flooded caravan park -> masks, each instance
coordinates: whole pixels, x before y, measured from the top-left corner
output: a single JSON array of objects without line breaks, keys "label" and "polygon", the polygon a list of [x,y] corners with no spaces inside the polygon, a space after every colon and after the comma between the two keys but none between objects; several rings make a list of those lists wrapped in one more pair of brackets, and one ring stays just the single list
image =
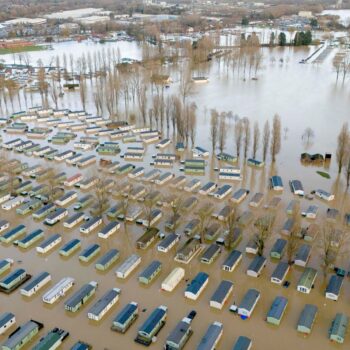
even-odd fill
[{"label": "flooded caravan park", "polygon": [[[270,283],[270,276],[277,263],[269,258],[261,277],[253,278],[246,275],[246,270],[254,256],[244,253],[245,247],[254,231],[252,224],[245,228],[243,238],[236,248],[243,252],[243,260],[233,273],[221,271],[221,265],[229,253],[224,248],[216,261],[208,266],[200,262],[198,255],[187,265],[176,263],[173,259],[177,247],[167,254],[156,251],[157,242],[145,251],[135,248],[135,242],[144,230],[136,224],[127,224],[127,236],[122,225],[119,231],[106,240],[97,238],[97,231],[83,237],[78,227],[67,231],[61,222],[51,227],[33,221],[31,215],[23,217],[12,211],[1,210],[1,218],[9,221],[12,228],[21,223],[26,224],[28,233],[40,226],[44,231],[46,237],[54,233],[62,234],[63,244],[74,238],[82,239],[82,249],[95,242],[101,245],[100,257],[111,248],[117,248],[121,254],[116,264],[105,273],[99,273],[95,268],[96,259],[87,265],[78,261],[79,252],[64,260],[56,249],[45,256],[37,254],[35,248],[23,250],[13,245],[0,245],[1,257],[15,260],[14,268],[21,267],[34,276],[43,271],[48,271],[52,276],[51,287],[63,277],[70,276],[75,279],[75,286],[63,299],[48,308],[42,301],[43,290],[30,299],[21,296],[18,290],[9,295],[1,295],[0,305],[3,310],[14,312],[19,326],[30,318],[43,322],[45,327],[40,336],[56,326],[69,331],[71,335],[62,346],[68,349],[79,339],[89,342],[96,349],[136,349],[140,347],[133,341],[140,326],[154,308],[160,305],[168,305],[169,311],[166,325],[151,348],[161,349],[167,336],[181,318],[194,308],[198,314],[192,324],[194,333],[185,348],[195,349],[210,323],[214,321],[223,322],[225,332],[217,348],[230,349],[239,335],[245,335],[253,340],[253,349],[278,348],[282,342],[286,349],[302,348],[329,349],[342,347],[328,341],[328,330],[336,312],[342,312],[350,316],[350,287],[348,279],[345,280],[339,301],[334,302],[324,298],[325,283],[323,282],[317,241],[313,243],[311,258],[307,265],[319,269],[315,287],[309,295],[296,292],[296,285],[304,269],[294,266],[288,276],[289,289]],[[275,165],[271,166],[270,161],[260,170],[241,164],[243,178],[241,182],[228,182],[233,188],[233,192],[240,188],[249,188],[249,197],[239,205],[241,211],[248,209],[248,202],[255,192],[264,192],[264,205],[275,195],[283,198],[278,210],[275,233],[269,240],[265,253],[266,257],[286,219],[285,209],[290,200],[294,198],[288,187],[288,180],[301,179],[307,194],[318,187],[335,194],[336,199],[330,203],[317,200],[300,199],[303,211],[312,203],[320,207],[317,222],[321,223],[328,207],[343,208],[338,226],[343,228],[343,214],[350,211],[350,203],[342,180],[337,181],[335,158],[336,138],[342,123],[349,120],[349,85],[336,84],[330,56],[321,64],[299,64],[298,62],[309,55],[309,49],[277,49],[266,49],[263,66],[258,81],[249,80],[245,81],[225,70],[222,64],[216,61],[204,68],[209,78],[209,84],[195,86],[193,93],[190,97],[198,106],[196,145],[211,149],[209,135],[211,107],[222,111],[232,111],[242,117],[248,116],[251,122],[258,121],[261,126],[276,113],[280,114],[283,127],[282,148]],[[311,153],[331,152],[333,157],[328,170],[332,179],[325,179],[315,173],[323,167],[304,167],[299,161],[301,153],[306,150],[301,137],[305,127],[311,127],[315,132],[314,142],[306,149]],[[31,165],[40,164],[47,168],[54,166],[69,176],[80,172],[87,178],[95,174],[98,167],[93,165],[78,170],[74,167],[11,151],[3,151],[9,159],[18,159]],[[64,310],[63,302],[84,284],[93,280],[99,283],[97,293],[82,310],[72,315]],[[106,291],[115,287],[121,288],[120,300],[98,324],[87,319],[87,311]],[[110,327],[113,319],[123,306],[130,301],[138,301],[141,312],[138,319],[125,335],[110,331]],[[261,292],[261,298],[250,320],[243,320],[227,310],[234,301],[238,305],[248,288],[255,288]],[[301,310],[307,302],[318,306],[319,313],[311,335],[305,337],[295,330]],[[233,293],[221,312],[209,307],[209,300],[222,279],[228,279],[234,282]],[[287,296],[289,303],[280,327],[274,327],[265,323],[266,314],[274,298],[279,295]],[[185,285],[200,271],[209,273],[209,284],[196,302],[184,298]],[[135,252],[142,257],[141,265],[125,280],[117,279],[113,271],[126,257]],[[143,287],[137,280],[138,274],[154,259],[161,261],[163,266],[160,276],[148,287]],[[161,282],[176,265],[186,269],[185,278],[172,293],[161,291]],[[212,153],[206,160],[205,176],[186,176],[187,180],[198,177],[203,185],[209,180],[223,184],[227,182],[217,180],[217,173],[212,169],[219,164]],[[64,94],[59,106],[73,110],[81,109],[78,91]],[[136,165],[151,169],[152,156],[160,151],[153,144],[145,146],[146,152],[142,162],[131,162]],[[277,194],[268,189],[269,176],[279,174],[284,182],[284,192]],[[157,188],[163,195],[170,193],[189,196],[185,191],[165,185]],[[234,154],[233,127],[235,120],[231,119],[226,152]],[[219,201],[193,193],[202,202],[211,201],[217,211],[223,207],[227,200]],[[175,79],[166,93],[174,93],[178,88],[178,74],[175,67],[168,70]],[[165,221],[171,214],[170,208],[162,208],[163,216],[157,227],[163,232],[169,232],[164,228]],[[195,214],[191,211],[182,217],[177,232],[182,233],[185,225]],[[119,155],[125,153],[129,145],[119,141],[121,149],[121,154],[109,158],[126,163]],[[26,139],[25,135],[13,135],[1,132],[4,143],[16,137]],[[176,175],[182,175],[180,161],[176,162],[170,171]],[[65,145],[53,146],[61,151],[73,149],[74,140]],[[337,264],[348,271],[348,257],[344,255]],[[250,209],[256,218],[266,212],[262,205],[260,209]],[[175,152],[175,139],[163,152]],[[122,180],[122,176],[109,175],[118,185]],[[93,114],[94,106],[91,98],[86,109]],[[191,158],[191,152],[187,151],[180,159]],[[48,144],[47,139],[37,141],[43,146]],[[99,136],[100,142],[106,142],[109,138]],[[85,132],[77,132],[77,139],[84,136]],[[36,121],[27,123],[30,127],[37,126]],[[85,151],[86,156],[96,151]],[[303,225],[308,225],[308,221],[303,218]],[[75,212],[70,204],[69,213]],[[182,234],[181,243],[187,239]],[[142,182],[138,180],[129,180],[133,183]],[[0,338],[4,342],[8,334]],[[350,342],[347,338],[343,348]]]}]

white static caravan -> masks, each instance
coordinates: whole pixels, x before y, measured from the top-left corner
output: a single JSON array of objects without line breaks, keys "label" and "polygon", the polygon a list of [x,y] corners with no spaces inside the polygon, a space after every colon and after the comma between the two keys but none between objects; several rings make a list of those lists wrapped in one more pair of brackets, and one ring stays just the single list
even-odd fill
[{"label": "white static caravan", "polygon": [[83,179],[83,175],[79,173],[78,173],[73,176],[69,178],[65,181],[64,182],[64,186],[68,187],[72,187],[73,186]]},{"label": "white static caravan", "polygon": [[74,165],[84,157],[84,155],[80,153],[76,153],[76,154],[71,157],[70,157],[65,160],[68,165]]},{"label": "white static caravan", "polygon": [[199,194],[203,195],[207,195],[215,190],[217,186],[217,184],[213,182],[207,182],[205,185],[200,188],[199,193]]},{"label": "white static caravan", "polygon": [[227,301],[231,294],[233,289],[233,283],[230,281],[226,280],[222,280],[221,282],[212,296],[210,300],[210,307],[212,307],[221,310]]},{"label": "white static caravan", "polygon": [[330,201],[334,200],[335,197],[334,194],[332,194],[321,189],[317,189],[315,192],[315,196],[317,196],[317,197],[326,201]]},{"label": "white static caravan", "polygon": [[47,146],[44,146],[39,149],[34,151],[33,154],[34,156],[39,157],[40,157],[52,150],[51,147]]},{"label": "white static caravan", "polygon": [[158,244],[157,249],[160,252],[166,253],[170,251],[171,250],[173,246],[175,246],[178,241],[179,243],[180,237],[178,234],[172,233],[168,235]]},{"label": "white static caravan", "polygon": [[9,200],[10,200],[11,196],[11,194],[9,193],[5,193],[7,194],[0,195],[0,204],[5,202]]},{"label": "white static caravan", "polygon": [[15,315],[11,313],[7,312],[0,315],[0,335],[4,334],[13,324],[14,326],[16,322]]},{"label": "white static caravan", "polygon": [[82,212],[81,212],[74,214],[68,218],[67,219],[63,224],[64,227],[68,228],[72,228],[84,220],[85,216],[86,215]]},{"label": "white static caravan", "polygon": [[10,226],[10,225],[9,221],[5,220],[0,220],[0,232],[1,232],[9,228]]},{"label": "white static caravan", "polygon": [[61,297],[64,297],[65,293],[71,288],[73,287],[75,281],[74,278],[68,277],[66,277],[61,280],[43,295],[42,299],[44,303],[52,304]]},{"label": "white static caravan", "polygon": [[88,221],[81,226],[80,228],[80,232],[84,234],[88,234],[98,227],[98,226],[102,224],[102,217],[98,216],[98,217],[93,218]]},{"label": "white static caravan", "polygon": [[54,202],[56,205],[61,206],[61,207],[66,205],[78,197],[78,196],[77,192],[73,191],[70,191],[68,192]]},{"label": "white static caravan", "polygon": [[237,250],[233,250],[227,257],[222,265],[222,270],[230,272],[234,271],[234,270],[240,262],[242,259],[242,254],[241,252]]},{"label": "white static caravan", "polygon": [[184,190],[187,192],[193,192],[193,191],[201,186],[201,184],[200,180],[196,179],[193,179],[189,181],[189,183],[184,186]]},{"label": "white static caravan", "polygon": [[170,172],[165,172],[165,173],[161,175],[158,179],[155,180],[155,184],[159,185],[163,185],[165,184],[174,178],[174,174]]},{"label": "white static caravan", "polygon": [[272,274],[271,277],[270,281],[273,283],[280,285],[283,283],[290,269],[290,265],[286,262],[279,262]]},{"label": "white static caravan", "polygon": [[79,167],[79,168],[88,166],[88,165],[96,163],[96,158],[97,160],[96,156],[92,155],[89,156],[82,159],[77,162],[77,167]]},{"label": "white static caravan", "polygon": [[47,253],[55,247],[62,242],[62,238],[60,234],[56,233],[49,237],[43,242],[38,246],[36,247],[36,251],[41,254],[45,254]]},{"label": "white static caravan", "polygon": [[87,190],[96,185],[99,181],[100,180],[96,177],[91,177],[79,183],[79,188],[82,190]]},{"label": "white static caravan", "polygon": [[141,257],[135,254],[133,254],[127,258],[117,269],[115,272],[117,277],[123,279],[127,278],[132,272],[132,271],[136,269],[136,268],[141,262]]},{"label": "white static caravan", "polygon": [[51,281],[51,275],[47,272],[43,272],[41,273],[40,273],[29,281],[20,291],[21,294],[25,296],[30,297],[34,295],[42,288],[48,283]]},{"label": "white static caravan", "polygon": [[52,226],[56,224],[61,220],[68,215],[68,210],[64,208],[57,208],[56,210],[48,215],[44,221],[45,224]]},{"label": "white static caravan", "polygon": [[19,196],[18,196],[2,204],[2,209],[6,210],[10,210],[20,205],[21,204],[25,201],[25,197]]},{"label": "white static caravan", "polygon": [[164,148],[170,144],[171,142],[171,140],[169,139],[164,139],[160,141],[156,146],[156,148]]},{"label": "white static caravan", "polygon": [[233,190],[232,186],[225,184],[219,188],[214,192],[213,197],[217,199],[223,199],[230,194]]},{"label": "white static caravan", "polygon": [[184,277],[185,275],[185,271],[184,269],[180,267],[175,267],[171,272],[164,280],[161,285],[161,289],[168,292],[172,292]]},{"label": "white static caravan", "polygon": [[74,155],[74,152],[69,150],[58,154],[54,156],[54,160],[58,162],[61,162],[68,158],[69,158]]},{"label": "white static caravan", "polygon": [[89,319],[96,321],[100,321],[107,312],[116,304],[119,299],[119,294],[120,296],[121,290],[118,288],[113,288],[103,295],[89,310],[87,315]]},{"label": "white static caravan", "polygon": [[106,239],[112,235],[114,233],[120,228],[120,223],[117,221],[112,221],[100,230],[98,234],[98,237],[105,239]]}]

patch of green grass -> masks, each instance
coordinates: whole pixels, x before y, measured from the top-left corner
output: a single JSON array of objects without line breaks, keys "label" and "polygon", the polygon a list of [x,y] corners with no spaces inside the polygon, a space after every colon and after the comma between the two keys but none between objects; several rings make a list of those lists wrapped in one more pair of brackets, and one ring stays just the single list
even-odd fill
[{"label": "patch of green grass", "polygon": [[31,45],[29,46],[25,46],[14,48],[0,48],[0,55],[16,53],[22,52],[39,51],[44,50],[47,48],[44,46]]},{"label": "patch of green grass", "polygon": [[330,174],[322,171],[316,171],[316,173],[323,177],[327,179],[329,179],[332,177],[329,175]]}]

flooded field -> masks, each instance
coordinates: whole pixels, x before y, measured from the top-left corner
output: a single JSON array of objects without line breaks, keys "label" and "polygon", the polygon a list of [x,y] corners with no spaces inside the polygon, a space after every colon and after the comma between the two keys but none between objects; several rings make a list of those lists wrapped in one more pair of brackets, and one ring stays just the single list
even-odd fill
[{"label": "flooded field", "polygon": [[[47,270],[52,276],[51,287],[63,277],[70,276],[76,280],[74,288],[62,299],[51,307],[44,305],[41,298],[44,291],[29,299],[24,297],[17,291],[9,295],[1,295],[0,306],[3,311],[11,311],[16,315],[17,323],[21,324],[31,318],[43,322],[45,327],[40,336],[54,327],[59,327],[69,331],[71,335],[61,347],[68,350],[79,338],[89,343],[96,349],[106,349],[113,350],[142,348],[133,341],[139,327],[155,307],[165,304],[169,309],[167,323],[150,348],[161,349],[167,336],[177,323],[194,308],[198,313],[192,324],[194,333],[185,348],[195,349],[210,323],[214,321],[223,322],[224,334],[217,348],[225,350],[231,349],[237,337],[242,334],[252,339],[254,349],[276,349],[283,343],[284,349],[329,349],[346,347],[350,343],[348,338],[342,347],[328,341],[328,330],[336,313],[340,311],[350,316],[350,285],[346,277],[339,302],[333,302],[324,297],[326,282],[322,280],[318,243],[314,241],[311,258],[307,266],[316,268],[319,272],[315,287],[309,295],[297,292],[296,285],[304,269],[294,266],[286,279],[292,283],[286,288],[272,284],[269,278],[277,263],[268,258],[267,266],[259,278],[248,277],[245,272],[253,257],[244,253],[245,246],[255,232],[252,224],[244,229],[243,239],[237,248],[243,253],[243,260],[233,273],[221,271],[221,265],[229,253],[224,248],[216,261],[209,266],[200,262],[197,255],[188,266],[173,261],[175,249],[166,254],[158,252],[154,243],[147,251],[136,250],[135,242],[144,230],[138,225],[128,224],[126,234],[122,225],[119,231],[106,240],[99,239],[96,231],[87,236],[81,234],[78,227],[71,230],[65,229],[61,223],[51,227],[33,221],[31,215],[24,217],[15,214],[14,210],[8,211],[1,210],[1,218],[11,221],[11,228],[23,222],[29,231],[39,227],[43,229],[46,237],[53,233],[62,233],[63,244],[76,237],[82,240],[82,250],[94,241],[101,245],[100,257],[109,249],[116,248],[122,252],[118,261],[107,273],[99,273],[94,267],[96,260],[88,264],[82,264],[78,259],[78,252],[66,260],[61,257],[57,249],[45,256],[37,254],[35,248],[23,250],[12,245],[0,245],[1,258],[11,258],[15,260],[14,268],[23,266],[32,276]],[[312,203],[320,207],[317,222],[322,223],[328,206],[339,208],[342,216],[350,210],[349,196],[341,179],[337,178],[335,160],[336,138],[342,124],[349,120],[350,90],[349,85],[336,84],[331,62],[332,54],[322,65],[302,64],[297,63],[310,54],[309,49],[275,49],[265,51],[263,68],[258,75],[259,80],[243,80],[216,62],[205,68],[209,79],[209,84],[195,86],[189,99],[194,101],[198,106],[196,145],[211,149],[209,135],[210,120],[209,109],[216,108],[220,111],[231,111],[241,117],[249,117],[251,123],[258,121],[261,127],[267,118],[271,121],[276,112],[281,116],[283,132],[281,151],[274,166],[269,163],[263,169],[255,169],[242,164],[243,181],[230,183],[235,189],[246,188],[250,190],[249,197],[239,206],[242,211],[247,209],[249,200],[256,191],[264,192],[264,205],[275,195],[283,198],[277,213],[277,221],[273,236],[268,241],[264,256],[267,256],[286,218],[285,209],[289,201],[294,198],[288,187],[288,181],[294,179],[302,180],[306,193],[318,188],[335,193],[336,199],[328,204],[315,199],[311,202],[301,198],[301,207],[303,211]],[[311,153],[331,152],[333,157],[328,170],[332,179],[324,179],[315,172],[321,168],[303,166],[300,162],[300,153],[306,150],[301,137],[306,127],[311,127],[315,133],[314,143],[306,149]],[[87,311],[106,291],[115,287],[121,288],[119,303],[98,323],[87,320]],[[123,335],[110,330],[112,320],[125,304],[131,301],[138,302],[142,312],[134,325]],[[93,280],[99,283],[96,295],[78,312],[72,316],[64,310],[64,301],[83,285]],[[244,321],[227,309],[233,303],[239,304],[248,288],[257,288],[262,294],[251,319]],[[319,312],[312,334],[306,338],[295,330],[300,313],[307,302],[318,306]],[[184,298],[186,281],[191,280],[200,270],[209,273],[209,284],[197,301],[192,302]],[[280,294],[288,298],[289,303],[281,325],[277,328],[265,323],[266,314],[274,298]],[[209,307],[209,300],[223,278],[234,282],[233,293],[221,312]],[[9,151],[2,151],[11,159],[18,159],[31,165],[42,164],[46,167],[54,167],[71,175],[78,173],[77,169],[63,162],[59,164]],[[115,269],[126,257],[135,252],[142,257],[142,264],[125,280],[117,279],[114,273]],[[186,269],[185,279],[171,294],[160,290],[161,282],[176,265]],[[162,272],[148,288],[140,285],[136,277],[155,258],[163,263]],[[219,164],[211,154],[206,160],[207,164],[205,176],[198,176],[203,186],[209,179],[222,184],[227,182],[218,180],[213,168]],[[60,102],[61,108],[80,109],[79,92],[67,93]],[[269,176],[279,174],[284,182],[284,193],[274,194],[268,188]],[[146,155],[143,162],[131,162],[149,169],[153,154],[158,152],[154,144],[146,146]],[[235,155],[233,130],[234,120],[231,120],[226,151]],[[201,202],[213,202],[216,211],[222,208],[226,202],[195,194]],[[166,93],[176,93],[178,86],[178,73],[170,66],[169,71],[175,80]],[[162,194],[173,193],[188,196],[186,192],[172,189],[168,186],[158,186]],[[182,234],[185,224],[195,215],[191,212],[183,216],[177,232]],[[162,221],[157,227],[165,233],[164,222],[171,214],[170,209],[164,209]],[[96,174],[96,167],[90,166],[79,171],[87,177]],[[349,270],[348,255],[340,257],[337,265]],[[173,168],[164,170],[180,175],[180,164],[178,160]],[[73,149],[73,140],[66,145],[53,147],[63,150]],[[94,114],[94,105],[91,97],[86,111]],[[252,209],[255,218],[267,211],[263,209]],[[171,144],[162,152],[174,152],[176,140]],[[16,137],[2,132],[4,142]],[[130,144],[120,143],[122,155]],[[345,230],[342,219],[336,225]],[[122,177],[111,176],[118,184]],[[180,158],[191,157],[190,150]],[[123,162],[119,155],[111,158]],[[39,144],[46,145],[47,141],[39,140]],[[7,335],[0,337],[1,343],[6,339]],[[304,227],[310,222],[303,218]],[[40,103],[37,95],[34,103]],[[79,131],[78,138],[85,135]],[[100,137],[101,142],[109,139]],[[73,213],[72,204],[68,210]]]}]

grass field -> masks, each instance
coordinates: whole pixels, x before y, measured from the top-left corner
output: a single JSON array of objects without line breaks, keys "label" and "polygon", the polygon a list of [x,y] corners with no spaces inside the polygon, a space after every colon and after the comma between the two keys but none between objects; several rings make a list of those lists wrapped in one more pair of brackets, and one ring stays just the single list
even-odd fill
[{"label": "grass field", "polygon": [[24,46],[16,48],[0,48],[0,55],[16,53],[24,52],[37,51],[45,50],[47,48],[44,46],[31,45],[29,46]]}]

